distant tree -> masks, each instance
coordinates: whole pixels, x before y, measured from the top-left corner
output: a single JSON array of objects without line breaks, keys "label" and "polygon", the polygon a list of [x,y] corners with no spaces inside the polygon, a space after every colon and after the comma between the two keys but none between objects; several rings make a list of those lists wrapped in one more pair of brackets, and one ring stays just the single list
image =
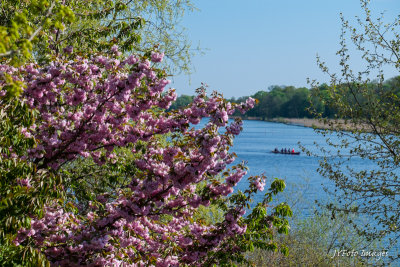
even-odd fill
[{"label": "distant tree", "polygon": [[281,108],[282,112],[281,113],[283,117],[294,118],[298,118],[309,117],[309,111],[308,113],[307,109],[309,106],[309,89],[305,88],[299,88],[297,89],[296,89],[292,97],[288,101],[283,104]]},{"label": "distant tree", "polygon": [[[309,102],[310,92],[308,88],[296,88],[292,86],[270,86],[267,91],[259,91],[255,94],[250,96],[258,100],[255,108],[247,112],[245,116],[251,116],[260,117],[264,119],[268,118],[283,117],[297,118],[306,117],[310,117],[312,116],[308,110],[310,106],[310,100]],[[323,110],[324,105],[319,101],[319,108]],[[239,115],[238,113],[234,115]]]},{"label": "distant tree", "polygon": [[[325,63],[318,59],[322,71],[330,76],[331,81],[329,86],[320,86],[314,82],[313,93],[330,108],[336,111],[335,120],[327,122],[331,128],[328,132],[338,136],[338,143],[331,138],[326,140],[331,147],[330,151],[325,151],[325,158],[321,163],[320,173],[333,181],[337,187],[327,191],[338,198],[338,204],[327,204],[334,218],[338,212],[353,213],[365,216],[369,219],[368,224],[361,224],[356,220],[348,220],[359,232],[371,240],[386,237],[390,245],[396,244],[400,234],[400,178],[399,174],[400,160],[400,118],[399,77],[385,81],[383,67],[388,66],[400,71],[400,15],[391,23],[385,24],[382,16],[374,20],[368,5],[370,1],[362,0],[361,4],[364,11],[364,16],[357,19],[359,27],[350,25],[342,16],[341,48],[337,53],[340,57],[341,74],[337,75],[330,72]],[[358,72],[353,71],[349,64],[351,55],[348,48],[348,36],[356,49],[361,52],[365,65],[365,69]],[[366,161],[364,168],[356,169],[351,167],[352,158],[360,158]],[[392,259],[398,259],[400,255],[398,250],[389,254]]]},{"label": "distant tree", "polygon": [[194,97],[195,96],[184,95],[178,96],[175,102],[171,104],[170,110],[173,110],[185,107],[187,106],[193,101]]},{"label": "distant tree", "polygon": [[291,97],[291,90],[295,88],[291,88],[285,91],[286,87],[284,89],[278,86],[274,86],[270,92],[269,92],[267,100],[268,102],[268,106],[267,117],[270,118],[278,117],[280,114],[282,105]]},{"label": "distant tree", "polygon": [[308,109],[311,116],[318,118],[333,118],[336,113],[333,106],[329,104],[329,86],[324,83],[316,87],[310,89],[310,105]]},{"label": "distant tree", "polygon": [[268,111],[268,105],[267,101],[268,97],[268,92],[262,91],[260,91],[255,94],[252,97],[258,100],[258,102],[255,107],[251,110],[247,112],[247,115],[249,116],[262,117],[264,120]]}]

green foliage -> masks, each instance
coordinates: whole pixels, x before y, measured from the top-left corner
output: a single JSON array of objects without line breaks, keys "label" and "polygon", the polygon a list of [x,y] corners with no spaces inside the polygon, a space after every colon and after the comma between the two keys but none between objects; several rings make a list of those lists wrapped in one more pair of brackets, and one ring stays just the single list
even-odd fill
[{"label": "green foliage", "polygon": [[170,110],[175,110],[180,108],[185,107],[191,103],[194,97],[195,96],[184,95],[182,95],[178,97],[175,102],[171,104]]},{"label": "green foliage", "polygon": [[[289,234],[289,224],[287,218],[292,216],[293,214],[291,209],[287,203],[281,203],[273,207],[271,211],[267,212],[268,207],[271,207],[271,203],[274,197],[279,193],[283,191],[286,185],[283,180],[275,179],[265,194],[264,201],[257,203],[248,216],[242,219],[247,226],[246,233],[237,240],[231,240],[231,246],[235,246],[240,250],[244,252],[251,252],[256,249],[264,251],[271,251],[276,252],[278,251],[284,255],[287,255],[288,251],[287,246],[276,239],[277,234]],[[250,192],[255,184],[251,184],[249,189],[243,192],[239,191],[231,195],[228,202],[220,203],[220,210],[229,210],[229,203],[243,203],[244,207],[249,208],[248,204],[251,199],[252,195]],[[248,265],[249,266],[253,264],[251,260],[243,253],[240,254],[232,255],[224,255],[226,263],[226,266],[231,266],[236,263]],[[255,180],[260,177],[251,177],[250,180]]]},{"label": "green foliage", "polygon": [[[325,211],[307,218],[299,219],[291,222],[292,228],[288,235],[279,237],[278,242],[286,246],[287,250],[287,254],[277,253],[272,251],[257,249],[247,254],[247,258],[254,262],[255,266],[358,266],[377,266],[383,264],[383,259],[373,258],[361,257],[362,251],[383,251],[380,247],[375,245],[371,245],[364,237],[358,235],[354,228],[345,221],[350,217],[347,215],[342,215],[332,219],[329,213]],[[338,251],[353,252],[352,256],[337,256]]]},{"label": "green foliage", "polygon": [[109,51],[113,45],[118,45],[122,52],[141,52],[146,53],[155,47],[166,54],[167,62],[164,66],[171,72],[190,71],[190,59],[193,52],[190,48],[190,44],[184,34],[184,29],[178,24],[186,11],[193,11],[194,7],[189,0],[182,1],[174,0],[141,1],[137,0],[86,0],[70,1],[46,0],[24,1],[7,0],[0,3],[0,60],[11,60],[15,64],[19,64],[28,59],[33,59],[40,63],[51,61],[50,54],[60,54],[63,48],[70,46],[79,54],[89,54],[104,51]]},{"label": "green foliage", "polygon": [[33,265],[38,266],[47,266],[45,257],[38,251],[34,249],[34,244],[29,244],[23,247],[16,246],[13,242],[18,230],[22,227],[30,227],[30,217],[43,217],[43,206],[54,201],[60,200],[63,196],[60,177],[56,176],[52,173],[46,170],[37,170],[34,163],[26,161],[27,151],[35,145],[35,139],[25,137],[22,133],[22,129],[33,126],[35,114],[27,106],[14,98],[4,98],[0,100],[0,106],[1,110],[0,115],[0,265],[3,266]]},{"label": "green foliage", "polygon": [[[378,240],[386,237],[385,241],[388,249],[396,244],[400,229],[398,226],[400,222],[398,194],[400,194],[400,182],[398,170],[400,162],[400,138],[399,127],[400,123],[399,76],[385,81],[383,67],[388,65],[400,71],[400,15],[391,23],[384,23],[383,16],[374,19],[368,6],[369,1],[361,1],[364,12],[364,17],[357,18],[358,26],[351,26],[342,16],[342,32],[340,40],[341,49],[337,53],[340,57],[341,75],[332,74],[326,65],[318,57],[318,62],[323,72],[331,77],[331,84],[324,92],[318,90],[319,86],[317,82],[311,82],[316,92],[315,97],[337,112],[336,117],[344,120],[336,120],[327,132],[323,130],[322,134],[335,134],[338,138],[336,142],[331,138],[326,140],[331,147],[329,151],[321,150],[324,154],[324,159],[320,164],[320,173],[334,182],[337,187],[333,190],[327,190],[339,200],[335,203],[324,203],[334,216],[343,211],[350,214],[362,214],[370,218],[366,224],[360,224],[350,219],[348,223],[352,224],[357,231],[371,240]],[[349,44],[361,53],[365,64],[363,71],[354,72],[350,65],[350,60],[352,56],[349,52]],[[368,167],[360,169],[351,168],[351,162],[352,158],[360,158],[369,163]],[[397,250],[390,255],[392,260],[398,260],[400,255]],[[333,155],[337,158],[335,162],[331,160]]]},{"label": "green foliage", "polygon": [[[245,115],[250,116],[261,117],[265,119],[268,118],[284,117],[297,118],[310,117],[310,115],[307,111],[309,104],[309,90],[305,88],[296,88],[292,86],[271,86],[268,91],[269,92],[261,91],[257,92],[253,97],[259,100],[259,102],[254,109],[251,110]],[[240,99],[236,100],[239,101]]]},{"label": "green foliage", "polygon": [[195,220],[203,220],[207,225],[212,224],[218,223],[223,221],[223,214],[222,210],[218,207],[218,205],[213,204],[207,207],[203,206],[202,205],[198,207],[197,213],[194,217]]},{"label": "green foliage", "polygon": [[86,213],[89,203],[96,200],[99,195],[105,194],[116,195],[120,188],[126,188],[130,181],[132,176],[144,175],[135,167],[135,160],[139,159],[141,154],[141,149],[146,149],[146,145],[142,143],[139,143],[135,145],[139,153],[132,153],[131,148],[120,148],[115,150],[114,153],[118,156],[113,163],[100,166],[91,159],[80,158],[71,163],[65,165],[60,171],[60,175],[63,177],[64,185],[67,189],[67,196],[70,201],[77,204],[81,213]]},{"label": "green foliage", "polygon": [[0,35],[0,61],[10,59],[13,64],[20,64],[29,59],[36,43],[44,32],[54,29],[63,30],[66,24],[70,23],[75,19],[74,14],[70,8],[62,4],[58,1],[38,0],[32,1],[2,1],[1,4]]}]

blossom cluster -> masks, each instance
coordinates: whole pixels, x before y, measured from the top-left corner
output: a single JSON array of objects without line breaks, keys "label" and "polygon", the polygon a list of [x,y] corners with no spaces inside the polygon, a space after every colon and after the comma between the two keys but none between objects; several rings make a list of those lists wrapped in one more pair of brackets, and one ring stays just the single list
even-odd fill
[{"label": "blossom cluster", "polygon": [[[20,230],[14,244],[18,245],[31,240],[47,257],[54,266],[90,265],[95,266],[177,266],[181,264],[200,265],[208,259],[209,252],[222,250],[225,242],[235,235],[244,235],[247,226],[239,219],[244,213],[243,207],[234,207],[227,212],[224,221],[218,224],[206,224],[201,221],[193,221],[193,216],[200,205],[207,206],[213,201],[223,198],[233,192],[233,188],[246,174],[245,168],[235,168],[222,176],[226,179],[219,181],[214,178],[236,159],[229,151],[234,136],[240,133],[242,124],[240,120],[229,123],[228,119],[237,109],[243,112],[254,106],[255,101],[251,98],[240,104],[229,103],[215,93],[208,98],[203,88],[190,105],[180,110],[166,112],[176,95],[173,89],[165,90],[169,82],[155,66],[163,57],[162,53],[153,52],[149,60],[135,54],[122,59],[117,47],[113,47],[109,56],[99,55],[87,59],[80,57],[71,60],[61,57],[44,68],[34,64],[27,64],[17,69],[6,65],[0,65],[0,73],[6,73],[14,79],[24,81],[27,86],[22,99],[38,112],[35,125],[20,132],[28,138],[33,137],[39,145],[29,151],[30,158],[39,168],[51,168],[56,173],[66,164],[72,164],[77,158],[89,158],[99,165],[116,163],[115,148],[128,147],[136,154],[135,146],[139,141],[147,144],[136,161],[137,175],[131,177],[128,187],[119,189],[113,196],[100,195],[84,214],[77,214],[66,210],[57,202],[48,205],[43,218],[32,218],[31,228]],[[161,144],[158,135],[173,134],[167,144]],[[191,126],[200,122],[203,118],[209,118],[207,124],[199,130]],[[256,187],[261,190],[265,184],[259,180]],[[200,183],[205,183],[204,190],[197,191]],[[20,185],[29,185],[29,181],[21,180]],[[71,48],[65,53],[73,53]]]}]

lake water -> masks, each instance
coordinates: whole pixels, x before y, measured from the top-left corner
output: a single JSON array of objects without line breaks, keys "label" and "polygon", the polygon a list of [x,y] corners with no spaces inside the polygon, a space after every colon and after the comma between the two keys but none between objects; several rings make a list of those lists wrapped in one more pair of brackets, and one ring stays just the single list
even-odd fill
[{"label": "lake water", "polygon": [[[312,214],[315,205],[313,200],[321,200],[326,199],[327,195],[323,190],[323,185],[332,186],[332,182],[320,175],[317,171],[319,164],[317,157],[308,156],[304,153],[296,155],[275,154],[271,152],[275,147],[279,149],[284,148],[300,151],[299,142],[310,151],[314,152],[318,152],[314,142],[318,143],[321,147],[326,147],[324,137],[310,128],[285,124],[259,121],[244,121],[243,131],[234,141],[233,151],[237,154],[237,162],[246,161],[249,168],[248,175],[258,175],[263,173],[268,177],[267,186],[275,177],[284,179],[287,185],[284,195],[291,197],[290,202],[297,202],[296,198],[301,199],[300,208],[305,216]],[[247,188],[247,180],[243,179],[237,186],[238,190]],[[260,201],[263,196],[262,192],[256,196],[255,202]]]},{"label": "lake water", "polygon": [[[245,120],[243,123],[243,131],[235,138],[233,148],[229,151],[237,153],[237,157],[233,165],[237,164],[243,161],[247,162],[246,166],[249,168],[247,175],[239,182],[235,189],[244,191],[248,186],[247,177],[256,175],[265,174],[267,178],[266,183],[266,190],[274,178],[284,179],[286,184],[286,188],[283,194],[279,194],[280,200],[285,201],[292,205],[296,205],[297,212],[304,216],[308,216],[312,215],[315,208],[315,200],[327,200],[328,196],[323,189],[324,186],[331,188],[335,185],[328,179],[321,176],[317,171],[321,157],[313,156],[309,156],[302,152],[298,155],[280,154],[271,153],[275,148],[279,149],[284,148],[297,151],[301,151],[299,143],[308,150],[314,154],[321,154],[320,149],[315,144],[326,150],[332,150],[326,143],[324,136],[316,132],[311,128],[280,123],[250,120]],[[355,169],[363,169],[371,165],[366,160],[355,157],[351,160],[351,167]],[[254,198],[253,206],[262,200],[265,193],[261,192]],[[200,128],[204,126],[208,120],[204,120],[195,128]],[[338,140],[335,135],[329,135],[332,141]]]},{"label": "lake water", "polygon": [[[324,203],[335,202],[322,188],[327,187],[333,191],[335,184],[327,178],[321,176],[318,172],[319,162],[322,158],[315,156],[309,156],[302,152],[298,155],[275,154],[270,152],[276,148],[296,149],[294,151],[301,151],[299,143],[313,154],[322,156],[321,148],[330,151],[334,151],[330,146],[326,144],[326,137],[328,137],[335,143],[340,141],[336,135],[332,134],[325,137],[312,129],[306,127],[269,122],[259,121],[248,121],[243,121],[243,130],[240,135],[236,137],[231,151],[237,153],[237,158],[233,164],[237,164],[245,160],[249,169],[248,173],[238,184],[234,189],[244,191],[248,186],[247,177],[255,175],[265,174],[267,178],[265,189],[269,189],[269,184],[276,178],[284,179],[286,184],[286,188],[283,193],[278,194],[276,204],[284,201],[288,202],[294,212],[294,217],[299,218],[304,218],[312,216],[316,207],[315,200]],[[372,162],[354,155],[349,162],[350,167],[356,170],[371,170],[376,165]],[[259,192],[255,197],[251,207],[263,199],[265,192]],[[388,250],[390,255],[396,255],[400,249],[400,245],[398,244]],[[381,242],[382,249],[389,247],[386,239]],[[196,128],[203,127],[208,120],[203,120]],[[329,159],[332,163],[338,159],[333,157]],[[397,261],[393,266],[400,266]],[[361,221],[369,220],[364,217]]]},{"label": "lake water", "polygon": [[[283,201],[287,201],[294,211],[296,217],[301,218],[312,216],[316,207],[315,200],[322,202],[327,202],[331,200],[328,195],[323,189],[323,187],[334,188],[333,182],[326,178],[321,176],[317,171],[321,157],[309,156],[302,152],[298,155],[275,154],[270,152],[276,148],[286,148],[295,149],[295,151],[301,151],[299,143],[314,154],[321,154],[320,149],[314,143],[327,150],[333,150],[326,144],[324,135],[315,132],[312,128],[261,121],[243,121],[243,131],[234,141],[234,145],[232,151],[237,154],[237,160],[233,163],[238,163],[245,160],[249,169],[247,176],[240,181],[235,190],[244,190],[249,186],[246,178],[250,175],[258,175],[264,173],[267,177],[266,190],[275,177],[284,179],[287,185],[285,190],[279,197],[279,202]],[[350,163],[351,167],[357,170],[368,169],[373,168],[374,163],[359,157],[353,157]],[[262,200],[265,192],[261,192],[255,196],[253,206]],[[399,243],[389,250],[390,255],[397,253],[400,248]],[[328,137],[335,141],[339,141],[335,134]],[[386,241],[383,241],[383,246],[385,247]],[[332,158],[333,161],[337,159]]]}]

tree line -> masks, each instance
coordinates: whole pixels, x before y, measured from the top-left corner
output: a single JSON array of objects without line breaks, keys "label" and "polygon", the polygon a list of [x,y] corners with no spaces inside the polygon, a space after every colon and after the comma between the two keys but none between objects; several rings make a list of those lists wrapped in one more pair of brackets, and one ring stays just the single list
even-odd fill
[{"label": "tree line", "polygon": [[[258,101],[254,108],[243,114],[236,112],[233,116],[248,117],[257,117],[264,120],[282,117],[285,118],[334,118],[339,116],[337,109],[330,103],[331,99],[328,94],[333,88],[325,83],[315,87],[310,88],[279,85],[270,86],[266,91],[261,90],[251,96]],[[365,104],[369,103],[365,95],[368,95],[382,101],[390,101],[389,95],[394,94],[400,97],[400,76],[397,76],[380,83],[372,81],[365,87],[366,93],[358,95],[358,101]],[[192,101],[194,96],[187,95],[183,94],[177,98],[176,102],[172,104],[170,109],[178,109],[189,105]],[[353,97],[351,92],[346,85],[342,84],[337,86],[337,90],[340,90],[344,97],[351,101]],[[245,101],[249,96],[240,96],[242,97],[227,99],[231,102],[238,103]]]}]

